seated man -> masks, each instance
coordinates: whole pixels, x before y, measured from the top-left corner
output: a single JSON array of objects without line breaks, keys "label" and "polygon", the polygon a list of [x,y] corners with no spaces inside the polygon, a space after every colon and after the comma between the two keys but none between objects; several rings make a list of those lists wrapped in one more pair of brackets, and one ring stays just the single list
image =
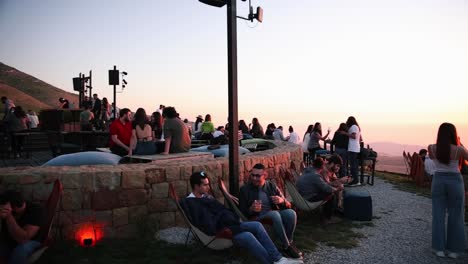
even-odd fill
[{"label": "seated man", "polygon": [[302,253],[293,244],[293,235],[295,230],[297,219],[296,212],[291,209],[291,203],[287,201],[277,186],[272,182],[265,180],[266,174],[264,164],[257,163],[251,170],[249,182],[240,188],[239,205],[240,209],[247,218],[256,220],[269,219],[273,222],[273,228],[275,233],[280,240],[284,251],[287,255],[293,258],[302,258]]},{"label": "seated man", "polygon": [[174,107],[165,107],[163,110],[163,116],[165,119],[163,127],[165,143],[164,150],[161,154],[166,155],[170,153],[181,153],[190,151],[191,143],[191,139],[188,130],[187,126],[178,118],[178,114]]},{"label": "seated man", "polygon": [[181,205],[189,216],[193,225],[208,234],[215,234],[216,232],[225,228],[229,228],[233,234],[233,243],[238,246],[246,248],[250,253],[256,257],[259,262],[267,264],[272,263],[282,264],[291,263],[302,263],[302,261],[284,258],[278,251],[265,230],[259,222],[239,222],[239,218],[231,211],[226,208],[220,203],[207,193],[210,191],[209,180],[205,172],[194,172],[190,178],[190,182],[192,189],[192,193],[185,199],[181,201]]},{"label": "seated man", "polygon": [[329,157],[326,161],[320,174],[321,174],[324,181],[336,188],[340,188],[342,189],[343,185],[351,180],[351,177],[347,176],[340,178],[336,177],[338,176],[335,174],[339,172],[343,162],[342,161],[341,157],[337,154],[333,154],[333,155]]},{"label": "seated man", "polygon": [[124,156],[128,154],[130,147],[130,142],[132,134],[132,127],[131,116],[132,114],[129,108],[122,108],[119,113],[119,118],[112,122],[109,129],[110,133],[110,139],[109,144],[111,152],[115,154],[120,156]]},{"label": "seated man", "polygon": [[28,258],[41,244],[39,241],[39,231],[42,220],[42,210],[40,206],[28,203],[24,201],[20,193],[9,189],[0,199],[0,217],[2,222],[0,234],[0,258],[6,258],[8,262],[17,264],[28,263]]},{"label": "seated man", "polygon": [[321,175],[324,165],[323,159],[319,157],[313,161],[313,167],[307,167],[297,181],[296,185],[300,194],[307,200],[311,202],[323,201],[329,199],[324,206],[323,215],[321,220],[323,224],[331,224],[336,223],[342,220],[332,215],[337,207],[338,200],[337,198],[337,194],[344,189],[342,184],[336,187],[334,187],[326,182]]}]

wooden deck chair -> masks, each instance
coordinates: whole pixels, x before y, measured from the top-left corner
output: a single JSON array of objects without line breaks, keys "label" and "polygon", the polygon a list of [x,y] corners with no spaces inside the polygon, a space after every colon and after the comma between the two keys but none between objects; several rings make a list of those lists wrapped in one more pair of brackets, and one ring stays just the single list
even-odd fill
[{"label": "wooden deck chair", "polygon": [[232,237],[232,232],[227,228],[223,229],[214,236],[206,234],[199,229],[190,222],[190,220],[185,213],[183,209],[180,205],[180,201],[172,183],[169,183],[169,195],[173,200],[176,204],[177,208],[182,215],[189,229],[187,236],[185,245],[187,245],[188,239],[191,232],[195,238],[201,242],[203,246],[214,250],[221,250],[229,248],[233,246]]},{"label": "wooden deck chair", "polygon": [[302,196],[297,189],[297,188],[293,182],[285,177],[286,178],[283,178],[287,190],[292,199],[292,202],[296,208],[302,211],[308,212],[310,213],[314,211],[327,202],[328,200],[319,201],[315,202],[310,202],[303,198]]},{"label": "wooden deck chair", "polygon": [[410,169],[408,161],[406,156],[406,152],[404,150],[403,153],[403,159],[406,169],[406,174],[409,175],[410,171]]},{"label": "wooden deck chair", "polygon": [[52,240],[50,236],[50,232],[53,220],[59,204],[63,191],[63,187],[60,181],[56,179],[51,193],[49,196],[45,206],[45,220],[43,224],[39,230],[39,237],[41,241],[41,245],[29,258],[29,263],[33,263],[39,259],[41,255],[45,252],[50,245]]}]

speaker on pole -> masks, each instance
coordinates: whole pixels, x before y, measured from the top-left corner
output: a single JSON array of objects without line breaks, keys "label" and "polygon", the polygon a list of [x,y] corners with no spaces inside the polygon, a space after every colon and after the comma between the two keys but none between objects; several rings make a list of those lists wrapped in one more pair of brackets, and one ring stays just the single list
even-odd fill
[{"label": "speaker on pole", "polygon": [[119,85],[119,70],[109,70],[109,85]]},{"label": "speaker on pole", "polygon": [[83,83],[81,78],[80,77],[77,77],[73,78],[73,85],[74,91],[83,91],[84,89],[84,83]]}]

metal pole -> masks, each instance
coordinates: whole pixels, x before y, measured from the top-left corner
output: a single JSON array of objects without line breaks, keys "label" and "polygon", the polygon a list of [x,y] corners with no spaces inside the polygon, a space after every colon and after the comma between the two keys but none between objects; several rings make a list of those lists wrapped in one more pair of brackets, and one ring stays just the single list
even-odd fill
[{"label": "metal pole", "polygon": [[89,100],[91,100],[92,96],[92,70],[90,70],[89,77],[89,87],[90,85],[89,92]]},{"label": "metal pole", "polygon": [[[114,105],[113,110],[113,118],[116,119],[116,110],[117,106],[116,101],[116,86],[114,83],[113,88],[113,101]],[[116,70],[116,66],[114,64],[114,69],[112,70]]]},{"label": "metal pole", "polygon": [[236,196],[239,196],[239,170],[238,125],[238,105],[237,72],[237,48],[236,5],[236,0],[229,0],[227,3],[227,28],[228,60],[228,99],[229,115],[228,119],[229,125],[229,181],[230,193]]}]

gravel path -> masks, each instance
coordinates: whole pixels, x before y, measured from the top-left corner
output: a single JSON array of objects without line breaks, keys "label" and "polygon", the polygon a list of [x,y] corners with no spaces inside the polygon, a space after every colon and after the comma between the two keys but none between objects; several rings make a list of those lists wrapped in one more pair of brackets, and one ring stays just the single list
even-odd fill
[{"label": "gravel path", "polygon": [[[367,236],[361,239],[359,247],[351,249],[338,249],[321,244],[314,253],[305,254],[304,263],[351,263],[355,264],[364,263],[420,263],[424,264],[435,263],[468,263],[468,254],[466,253],[456,260],[439,258],[431,253],[431,200],[411,193],[398,190],[388,183],[376,178],[374,186],[358,187],[368,189],[372,196],[373,208],[373,215],[379,218],[373,220],[374,226],[370,227],[366,226],[357,230]],[[468,227],[465,225],[465,234],[468,234]],[[468,249],[468,238],[465,244]]]},{"label": "gravel path", "polygon": [[[456,260],[439,258],[431,253],[431,199],[395,189],[392,184],[387,183],[376,177],[374,186],[356,187],[368,189],[372,196],[373,208],[373,215],[377,217],[373,220],[374,226],[365,226],[357,230],[367,237],[362,239],[359,246],[352,249],[338,249],[320,244],[316,251],[305,255],[304,263],[330,264],[335,263],[349,263],[353,264],[368,263],[388,264],[419,263],[423,264],[438,263],[461,263],[468,264],[468,252],[461,256]],[[156,234],[157,238],[174,243],[185,244],[187,229],[183,228],[169,228]],[[467,234],[466,247],[468,249],[468,236]],[[468,234],[468,229],[465,225],[465,233]],[[195,242],[190,239],[191,243]]]}]

